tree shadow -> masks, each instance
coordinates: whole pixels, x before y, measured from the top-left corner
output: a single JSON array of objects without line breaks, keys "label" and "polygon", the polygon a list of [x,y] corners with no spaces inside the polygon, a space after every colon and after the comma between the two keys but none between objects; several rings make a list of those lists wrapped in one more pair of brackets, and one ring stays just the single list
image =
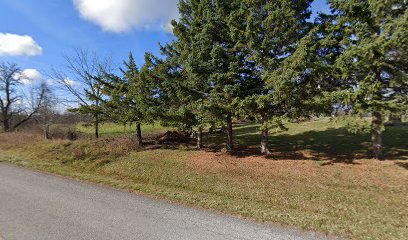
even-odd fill
[{"label": "tree shadow", "polygon": [[[269,136],[269,147],[272,154],[265,157],[269,159],[276,160],[290,159],[293,160],[330,160],[331,162],[352,163],[353,160],[371,158],[370,147],[370,133],[363,133],[353,134],[344,128],[331,128],[323,130],[313,130],[297,134],[290,134],[280,133]],[[408,159],[408,143],[406,139],[408,135],[408,124],[394,126],[387,126],[384,132],[384,152],[387,160]],[[258,156],[265,156],[260,153],[259,145],[260,141],[259,125],[250,124],[234,129],[234,135],[237,146],[233,156],[239,157]],[[225,136],[219,133],[212,135],[206,135],[205,140],[210,143],[207,150],[213,152],[221,151],[225,140]]]},{"label": "tree shadow", "polygon": [[[235,149],[233,156],[239,159],[250,157],[264,157],[271,160],[300,160],[323,161],[329,161],[328,164],[337,163],[351,164],[354,160],[371,158],[370,151],[370,133],[351,134],[346,128],[331,128],[327,129],[322,124],[322,130],[313,130],[295,134],[281,133],[271,134],[269,141],[270,155],[266,156],[260,153],[259,145],[260,141],[259,125],[251,124],[242,124],[235,126],[234,133]],[[387,160],[404,160],[408,159],[408,142],[405,140],[408,135],[408,124],[395,126],[387,126],[384,135],[384,152]],[[225,152],[225,144],[226,138],[225,133],[221,132],[210,134],[206,132],[203,136],[205,146],[204,151],[215,153]],[[156,149],[179,149],[195,151],[195,139],[188,142],[180,142],[160,143],[153,141],[140,151]]]},{"label": "tree shadow", "polygon": [[408,170],[408,162],[399,162],[395,163],[396,165],[405,169]]}]

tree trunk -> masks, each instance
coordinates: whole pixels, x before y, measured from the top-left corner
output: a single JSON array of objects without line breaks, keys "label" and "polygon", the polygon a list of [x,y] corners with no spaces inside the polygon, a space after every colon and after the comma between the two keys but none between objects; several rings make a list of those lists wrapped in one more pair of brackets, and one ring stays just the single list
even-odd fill
[{"label": "tree trunk", "polygon": [[197,135],[197,149],[201,149],[203,145],[202,142],[202,130],[203,130],[201,126],[199,128],[198,126]]},{"label": "tree trunk", "polygon": [[402,122],[402,116],[398,114],[390,114],[389,119],[390,122],[394,124],[401,124]]},{"label": "tree trunk", "polygon": [[264,129],[262,130],[261,145],[261,153],[266,155],[270,155],[271,153],[268,147],[268,129]]},{"label": "tree trunk", "polygon": [[226,145],[227,152],[228,152],[232,153],[234,149],[233,148],[233,131],[232,116],[229,114],[228,113],[227,120],[227,131],[226,129],[227,135],[227,147]]},{"label": "tree trunk", "polygon": [[263,117],[262,118],[262,124],[261,141],[261,153],[264,154],[268,155],[271,154],[270,150],[268,149],[268,145],[269,129],[264,126],[265,125],[265,121]]},{"label": "tree trunk", "polygon": [[382,129],[383,121],[381,113],[377,112],[373,112],[372,117],[372,134],[371,136],[374,158],[381,160],[383,159],[383,155],[382,148],[383,148],[382,143]]},{"label": "tree trunk", "polygon": [[138,145],[141,146],[143,145],[143,140],[142,135],[141,124],[139,123],[137,123],[137,137]]},{"label": "tree trunk", "polygon": [[99,117],[97,114],[95,117],[95,125],[94,123],[95,131],[95,138],[97,138],[98,140],[99,136],[99,127],[100,123],[99,121]]},{"label": "tree trunk", "polygon": [[215,133],[216,129],[216,128],[215,124],[211,124],[210,129],[209,127],[209,132],[207,132],[211,135]]},{"label": "tree trunk", "polygon": [[44,126],[44,138],[47,140],[51,139],[50,138],[49,129],[49,125],[48,124]]},{"label": "tree trunk", "polygon": [[10,130],[10,123],[8,119],[4,119],[6,120],[3,120],[3,128],[4,132],[9,132]]}]

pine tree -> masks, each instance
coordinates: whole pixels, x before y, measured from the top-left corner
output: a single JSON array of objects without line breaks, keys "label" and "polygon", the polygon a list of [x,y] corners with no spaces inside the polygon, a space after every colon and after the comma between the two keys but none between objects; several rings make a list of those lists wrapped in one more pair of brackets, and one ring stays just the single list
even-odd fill
[{"label": "pine tree", "polygon": [[219,121],[224,122],[226,126],[227,140],[226,148],[228,152],[233,152],[233,129],[232,120],[234,116],[238,114],[238,108],[242,100],[252,93],[253,83],[252,73],[253,67],[252,63],[246,60],[248,48],[245,45],[245,40],[243,36],[243,29],[246,23],[245,15],[246,7],[244,2],[236,0],[229,1],[225,0],[219,0],[217,1],[211,1],[208,5],[208,19],[204,27],[209,31],[211,51],[209,61],[211,68],[209,79],[210,90],[205,100],[205,105],[209,111],[209,115],[213,118]]},{"label": "pine tree", "polygon": [[148,80],[141,75],[133,57],[132,53],[130,53],[128,61],[124,63],[124,68],[120,68],[123,77],[119,77],[114,74],[110,74],[106,73],[102,76],[97,77],[96,80],[101,86],[103,93],[107,98],[101,98],[98,100],[103,101],[102,110],[105,116],[109,119],[124,125],[130,124],[135,124],[138,144],[143,146],[143,140],[142,136],[141,125],[145,123],[151,123],[153,120],[155,108],[152,86]]},{"label": "pine tree", "polygon": [[150,53],[146,53],[145,58],[145,63],[140,74],[152,83],[155,102],[156,114],[156,118],[160,120],[163,126],[168,126],[176,128],[186,133],[192,134],[194,128],[199,124],[197,119],[189,106],[194,102],[190,88],[184,74],[184,68],[179,65],[179,53],[176,49],[173,44],[166,44],[165,46],[161,46],[161,54],[163,58],[157,57]]},{"label": "pine tree", "polygon": [[343,36],[340,42],[343,50],[335,65],[340,72],[339,79],[343,82],[342,87],[338,90],[344,101],[352,105],[354,113],[371,113],[372,119],[371,125],[373,156],[380,160],[383,156],[382,134],[384,126],[384,118],[391,112],[395,113],[403,111],[407,107],[408,79],[407,75],[408,67],[408,2],[399,0],[391,0],[387,1],[379,0],[364,1],[358,0],[331,0],[330,2],[334,18],[333,24],[336,29],[342,28]]},{"label": "pine tree", "polygon": [[209,61],[211,49],[211,33],[206,25],[208,25],[211,1],[201,1],[194,0],[190,1],[180,1],[179,6],[181,17],[178,21],[173,21],[174,33],[177,39],[173,44],[178,53],[177,64],[183,68],[178,78],[180,87],[178,96],[181,101],[181,110],[191,116],[190,120],[190,124],[196,128],[197,138],[197,148],[202,148],[202,133],[204,125],[209,122],[211,118],[206,105],[206,101],[210,88],[209,77],[211,73],[211,65]]},{"label": "pine tree", "polygon": [[178,88],[164,88],[173,93],[172,96],[177,96],[176,110],[186,116],[190,116],[189,125],[197,127],[198,137],[197,147],[201,147],[201,134],[203,126],[207,123],[215,122],[227,125],[227,151],[233,151],[232,130],[232,118],[236,111],[236,102],[246,90],[243,82],[247,78],[244,57],[238,41],[232,38],[232,31],[238,20],[244,24],[244,19],[237,19],[235,15],[241,5],[240,1],[210,1],[188,0],[179,2],[180,20],[173,21],[175,41],[162,49],[167,59],[164,61],[174,67],[167,67],[169,76],[165,82],[172,81]]},{"label": "pine tree", "polygon": [[281,71],[288,66],[287,59],[292,57],[293,54],[298,47],[300,40],[307,35],[312,24],[307,21],[310,16],[310,5],[312,1],[308,0],[294,2],[287,0],[274,1],[258,0],[246,0],[246,6],[245,15],[247,22],[245,31],[247,52],[250,53],[246,60],[254,64],[252,76],[256,81],[257,87],[252,87],[253,91],[242,103],[243,110],[246,111],[249,116],[254,115],[261,123],[261,152],[265,154],[269,154],[268,143],[268,132],[271,127],[278,127],[283,128],[282,121],[282,117],[299,117],[295,115],[295,108],[300,109],[302,105],[300,101],[293,101],[300,98],[300,93],[294,91],[301,85],[287,84],[284,83],[293,83],[293,77],[286,78],[281,75],[288,71]]}]

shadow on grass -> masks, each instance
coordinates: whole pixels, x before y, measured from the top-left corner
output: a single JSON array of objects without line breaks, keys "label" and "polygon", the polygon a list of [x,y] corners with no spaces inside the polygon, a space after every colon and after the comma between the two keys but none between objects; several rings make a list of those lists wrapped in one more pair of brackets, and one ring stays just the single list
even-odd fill
[{"label": "shadow on grass", "polygon": [[396,165],[405,169],[408,170],[408,162],[397,162]]},{"label": "shadow on grass", "polygon": [[[352,163],[352,160],[371,158],[370,151],[370,133],[365,133],[353,134],[348,132],[346,128],[331,128],[323,130],[312,130],[297,134],[289,134],[281,133],[270,136],[269,141],[269,147],[272,153],[268,158],[276,160],[288,159],[297,160],[330,160],[333,162]],[[408,124],[397,126],[387,126],[384,135],[384,152],[387,160],[404,159],[408,159],[408,143],[406,140],[408,136]],[[261,156],[259,146],[260,140],[259,125],[251,125],[241,126],[234,131],[234,140],[237,144],[236,151],[233,155],[237,157],[257,156]],[[226,140],[223,134],[205,135],[205,141],[209,143],[208,151],[215,152],[222,150],[222,146]]]},{"label": "shadow on grass", "polygon": [[[327,128],[323,122],[320,131],[318,126],[311,130],[299,133],[287,133],[283,132],[272,134],[269,139],[269,147],[272,153],[265,158],[273,160],[294,160],[331,161],[327,164],[336,163],[341,163],[352,164],[354,160],[371,158],[370,151],[370,133],[365,133],[353,134],[348,132],[346,128]],[[241,124],[235,126],[234,133],[235,151],[233,155],[237,158],[244,158],[250,156],[265,156],[260,153],[259,145],[260,141],[259,125],[253,124]],[[384,152],[387,160],[408,160],[408,143],[406,139],[408,136],[408,124],[396,126],[387,126],[384,135]],[[146,138],[151,141],[138,151],[146,151],[156,149],[181,149],[191,151],[195,151],[195,139],[188,142],[157,143],[157,139],[158,135],[152,135]],[[224,133],[220,132],[213,134],[204,133],[203,141],[206,147],[203,150],[210,152],[223,152],[225,148],[226,137]]]}]

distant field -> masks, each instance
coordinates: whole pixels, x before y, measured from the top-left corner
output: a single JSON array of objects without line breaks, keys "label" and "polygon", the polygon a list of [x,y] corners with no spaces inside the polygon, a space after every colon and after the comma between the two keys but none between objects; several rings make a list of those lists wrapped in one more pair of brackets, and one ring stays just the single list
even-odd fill
[{"label": "distant field", "polygon": [[[136,126],[134,125],[130,125],[132,126],[126,125],[126,126],[114,123],[103,123],[105,124],[101,124],[100,131],[101,136],[112,136],[126,134],[134,134],[136,131]],[[171,128],[164,127],[159,124],[160,123],[156,123],[154,124],[147,125],[145,124],[142,125],[142,133],[146,134],[153,133],[158,133],[165,132],[169,130],[171,130]],[[93,126],[88,125],[84,124],[77,124],[76,128],[79,132],[87,134],[93,134],[94,130]]]},{"label": "distant field", "polygon": [[[210,144],[208,149],[201,151],[194,151],[192,146],[166,147],[159,149],[138,149],[128,137],[103,138],[99,140],[84,139],[72,142],[63,140],[45,141],[40,136],[25,134],[0,134],[0,160],[27,167],[163,198],[173,201],[205,208],[267,222],[275,222],[353,239],[408,239],[408,167],[407,152],[408,126],[387,127],[385,134],[385,146],[391,160],[382,162],[366,159],[366,150],[369,139],[369,134],[360,134],[354,135],[347,132],[342,123],[325,119],[297,124],[291,122],[288,126],[290,131],[277,133],[270,137],[271,148],[274,152],[270,158],[259,156],[257,149],[259,138],[258,125],[248,124],[235,127],[238,154],[234,156],[213,151],[211,145],[215,145],[217,136],[206,136],[206,142]],[[352,165],[344,161],[331,163],[327,160],[354,159]],[[248,144],[254,146],[247,149],[238,144]]]}]

